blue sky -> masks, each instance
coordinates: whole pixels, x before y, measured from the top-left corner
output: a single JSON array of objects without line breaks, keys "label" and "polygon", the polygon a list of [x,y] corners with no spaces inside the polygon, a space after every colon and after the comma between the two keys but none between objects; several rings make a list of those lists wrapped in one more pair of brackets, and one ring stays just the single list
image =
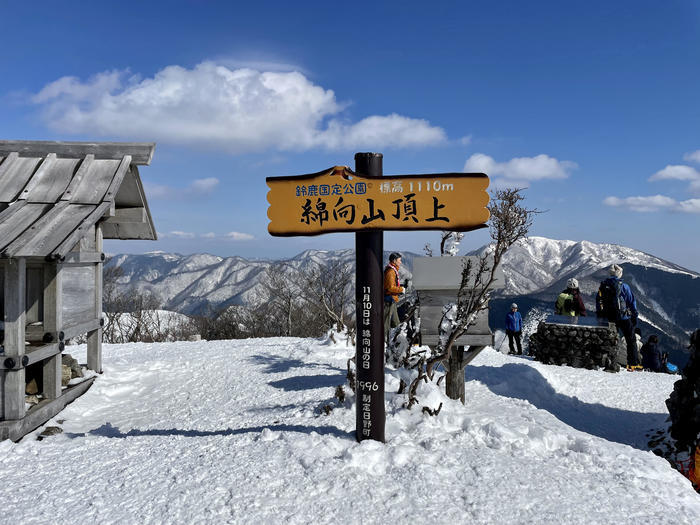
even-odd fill
[{"label": "blue sky", "polygon": [[[383,152],[385,174],[486,171],[495,186],[525,186],[528,206],[548,211],[537,218],[531,233],[553,238],[618,243],[700,270],[700,244],[695,240],[700,220],[700,2],[693,0],[583,2],[390,2],[92,2],[7,2],[3,2],[0,73],[0,137],[6,139],[137,141],[157,142],[153,164],[141,170],[160,240],[156,242],[108,242],[109,252],[173,251],[264,258],[288,257],[308,248],[331,249],[355,246],[352,233],[281,239],[267,235],[265,177],[315,172],[337,164],[352,165],[355,151]],[[426,242],[437,245],[438,232],[386,232],[385,249],[420,251]],[[475,248],[488,240],[485,231],[468,233],[462,247]]]}]

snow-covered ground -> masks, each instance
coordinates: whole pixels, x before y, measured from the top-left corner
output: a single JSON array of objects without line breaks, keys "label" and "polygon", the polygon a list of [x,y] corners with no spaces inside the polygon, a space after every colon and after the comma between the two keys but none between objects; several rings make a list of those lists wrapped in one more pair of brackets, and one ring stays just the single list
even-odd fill
[{"label": "snow-covered ground", "polygon": [[[394,371],[387,370],[387,444],[354,441],[355,409],[347,402],[324,416],[319,407],[333,403],[335,386],[344,383],[346,361],[353,349],[309,339],[277,338],[231,341],[104,345],[104,371],[89,391],[48,424],[62,427],[63,433],[36,441],[39,429],[18,443],[0,442],[0,523],[72,524],[193,523],[650,523],[700,523],[700,497],[680,474],[646,448],[648,430],[662,426],[667,414],[664,402],[678,377],[647,373],[609,373],[544,365],[487,349],[467,368],[466,407],[424,384],[417,392],[423,405],[445,404],[437,417],[400,408],[404,397],[395,395],[399,381]],[[83,347],[70,350],[82,362],[85,358]]]}]

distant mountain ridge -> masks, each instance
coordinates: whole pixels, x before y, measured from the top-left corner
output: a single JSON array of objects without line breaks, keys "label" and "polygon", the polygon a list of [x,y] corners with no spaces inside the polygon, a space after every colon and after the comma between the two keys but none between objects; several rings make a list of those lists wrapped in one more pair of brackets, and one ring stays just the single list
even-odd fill
[{"label": "distant mountain ridge", "polygon": [[[595,315],[594,297],[600,281],[607,276],[607,268],[615,262],[624,268],[623,278],[632,288],[638,303],[643,334],[658,333],[666,338],[665,345],[677,352],[687,345],[687,334],[700,326],[700,274],[646,253],[620,245],[531,237],[507,251],[502,262],[507,285],[491,301],[491,325],[493,329],[500,327],[510,302],[517,300],[524,314],[530,311],[550,312],[556,296],[566,285],[566,279],[577,277],[589,314]],[[249,260],[239,257],[223,257],[206,254],[183,255],[155,252],[139,255],[115,255],[106,266],[119,266],[124,273],[118,285],[125,291],[130,287],[154,292],[161,298],[164,308],[188,314],[202,313],[234,304],[245,304],[254,300],[260,293],[265,270],[277,261]],[[312,261],[338,261],[354,267],[354,250],[335,251],[307,250],[284,262],[295,268],[306,266]],[[403,259],[406,270],[410,272],[415,254],[405,252]],[[481,253],[486,246],[470,253]]]}]

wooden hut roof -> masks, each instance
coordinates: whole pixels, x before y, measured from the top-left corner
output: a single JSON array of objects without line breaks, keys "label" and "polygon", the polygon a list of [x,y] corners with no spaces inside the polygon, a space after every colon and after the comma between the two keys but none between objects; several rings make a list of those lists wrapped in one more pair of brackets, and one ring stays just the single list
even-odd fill
[{"label": "wooden hut roof", "polygon": [[103,238],[156,240],[157,236],[138,171],[138,165],[149,165],[155,145],[151,143],[97,143],[30,141],[0,141],[0,257],[32,257],[63,258],[92,226],[102,220]]}]

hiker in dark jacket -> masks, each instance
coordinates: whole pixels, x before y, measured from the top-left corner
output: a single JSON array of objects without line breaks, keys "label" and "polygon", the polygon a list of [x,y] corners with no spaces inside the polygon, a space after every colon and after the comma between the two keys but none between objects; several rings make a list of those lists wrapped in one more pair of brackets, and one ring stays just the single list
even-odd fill
[{"label": "hiker in dark jacket", "polygon": [[578,282],[574,277],[567,280],[567,288],[558,295],[555,305],[555,313],[559,315],[578,316],[586,316],[586,308],[580,293]]},{"label": "hiker in dark jacket", "polygon": [[610,277],[602,281],[596,297],[596,308],[597,316],[615,324],[622,333],[626,342],[628,366],[640,366],[637,357],[635,338],[633,329],[637,322],[638,313],[636,301],[629,286],[621,280],[623,270],[619,265],[613,264],[609,269]]},{"label": "hiker in dark jacket", "polygon": [[514,346],[514,339],[517,346],[517,355],[522,355],[521,337],[522,331],[522,319],[521,315],[518,311],[518,306],[516,303],[512,303],[510,312],[506,316],[505,322],[506,332],[509,342],[509,354],[516,354]]},{"label": "hiker in dark jacket", "polygon": [[655,335],[651,335],[641,349],[642,357],[642,365],[645,370],[650,370],[656,372],[663,372],[662,359],[661,353],[658,347],[658,337]]}]

